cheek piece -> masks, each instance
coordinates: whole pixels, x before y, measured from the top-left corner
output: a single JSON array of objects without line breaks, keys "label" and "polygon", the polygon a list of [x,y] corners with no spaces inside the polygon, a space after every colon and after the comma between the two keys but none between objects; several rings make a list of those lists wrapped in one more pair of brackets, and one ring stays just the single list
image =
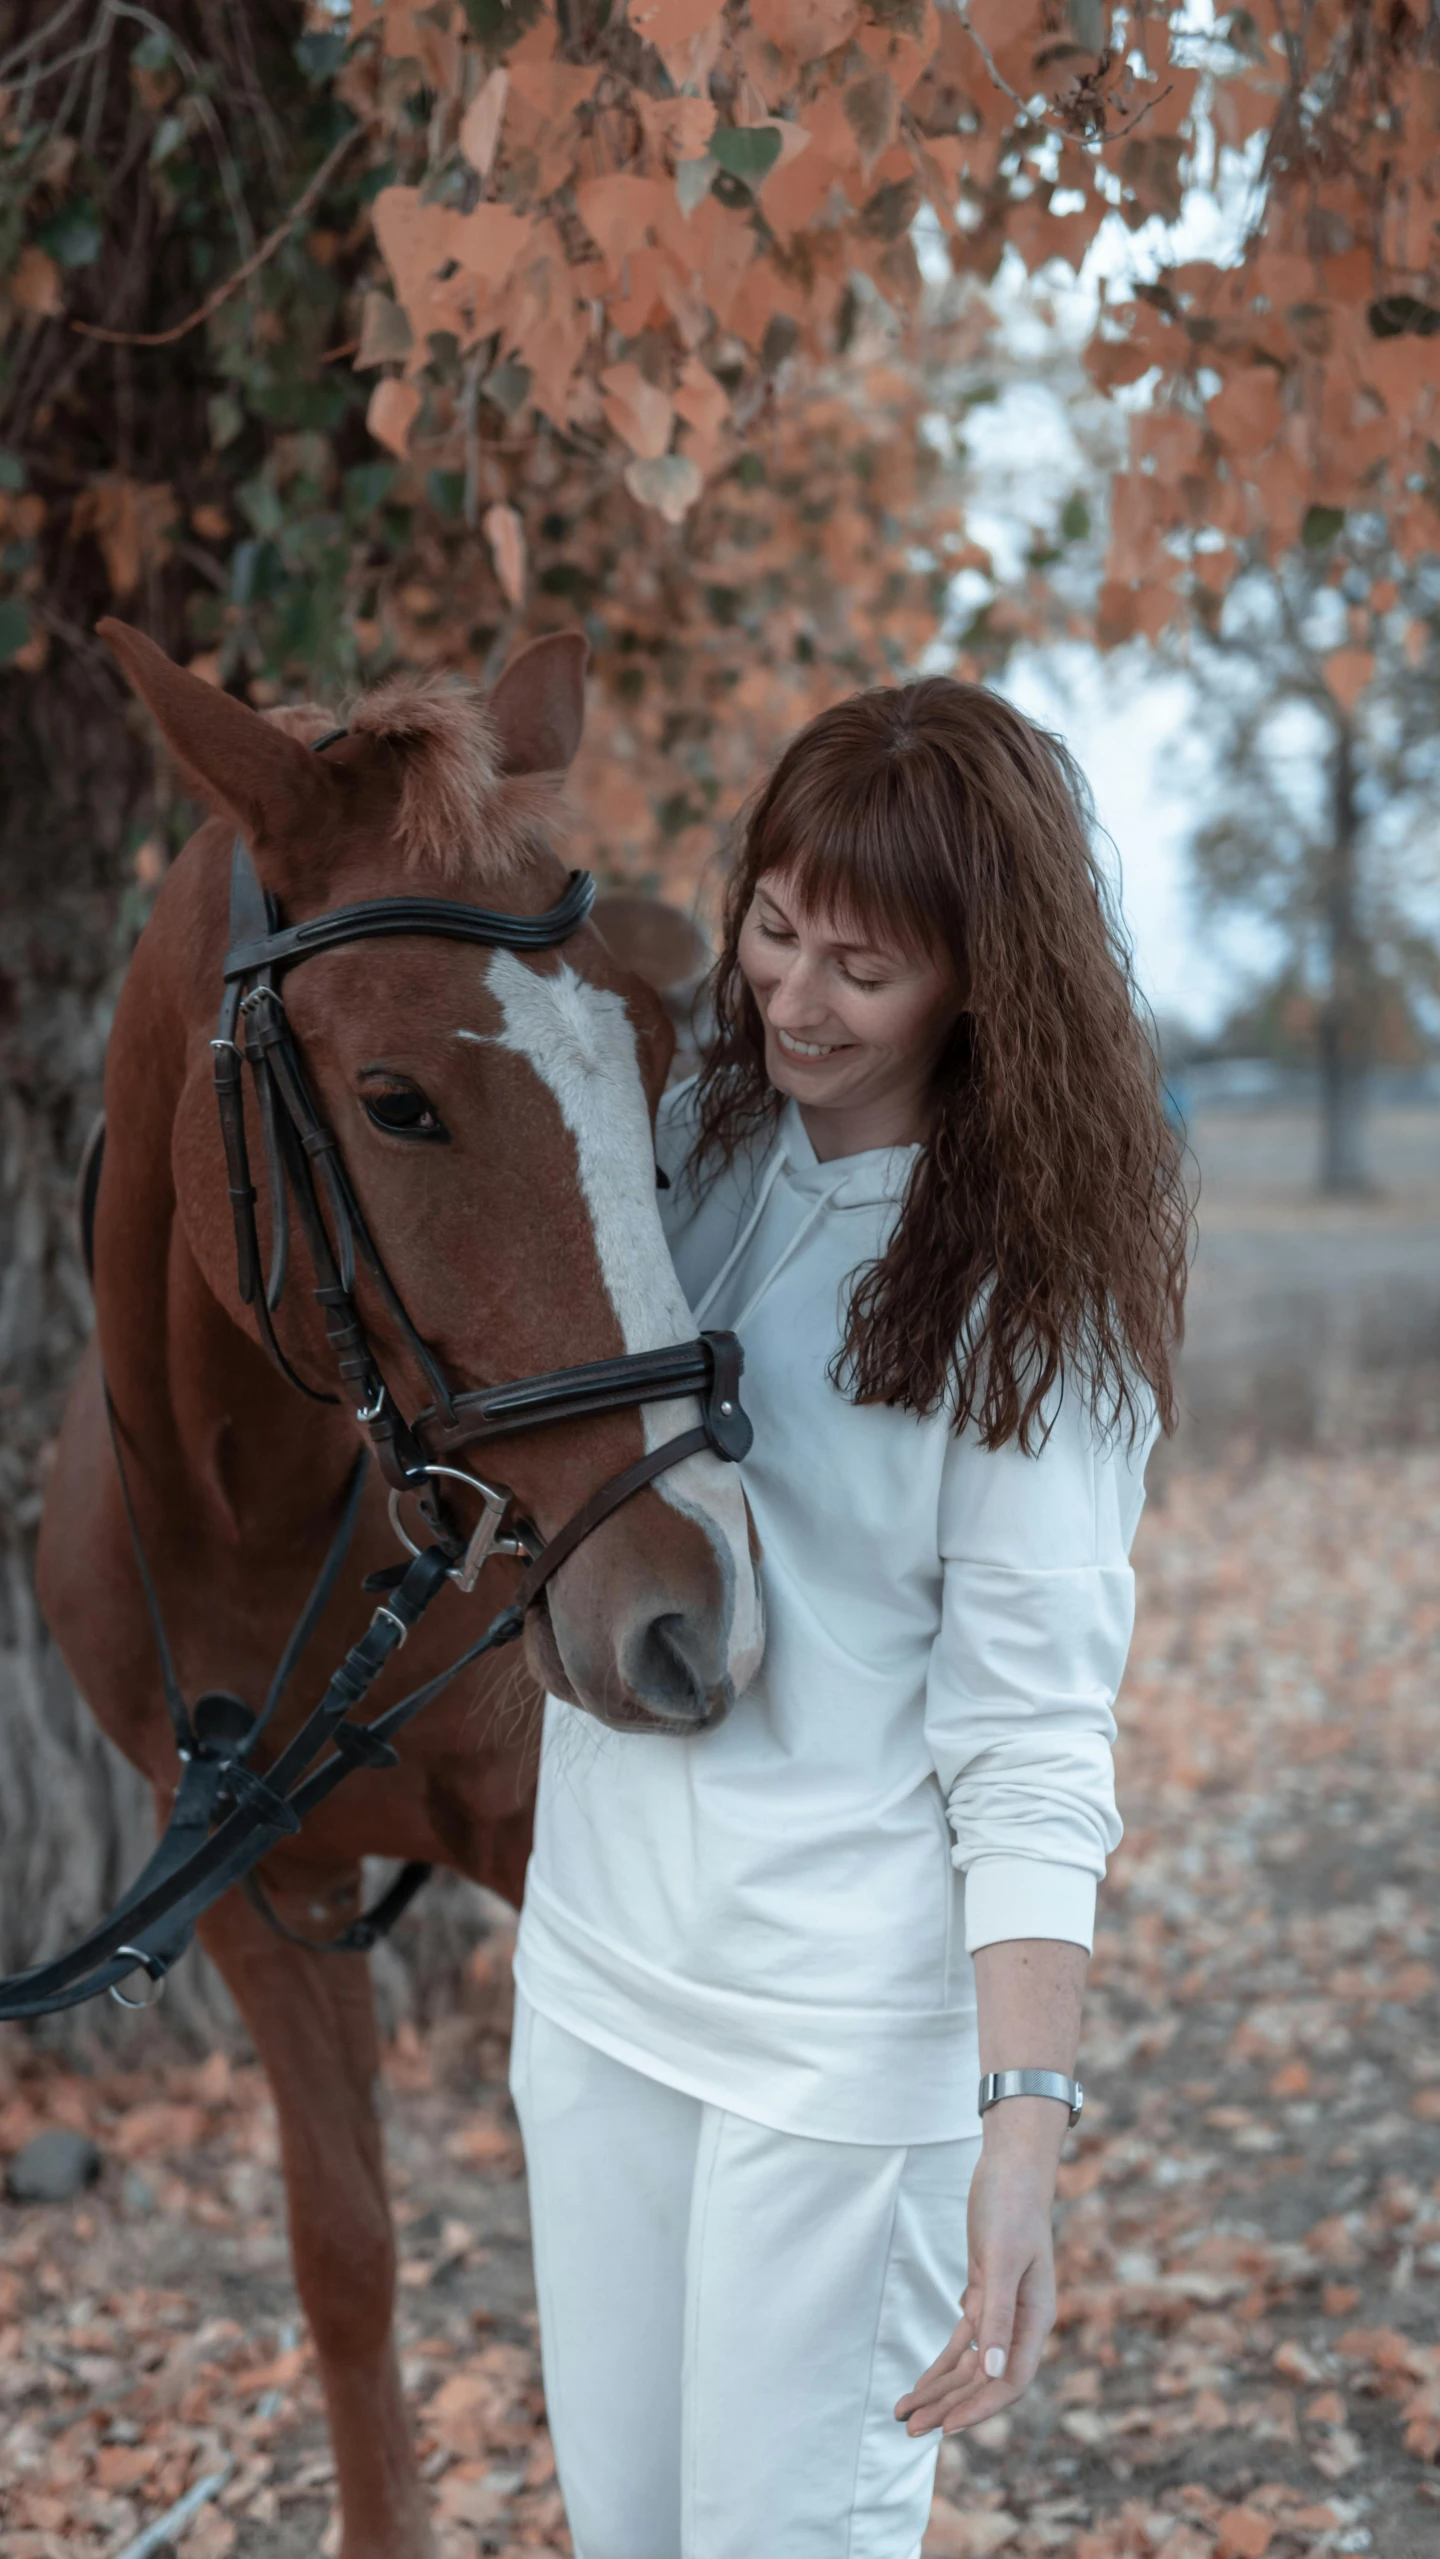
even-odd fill
[{"label": "cheek piece", "polygon": [[[67,2009],[107,1989],[126,2007],[151,2005],[206,1909],[238,1882],[283,1936],[296,1936],[271,1910],[253,1870],[353,1769],[395,1765],[393,1737],[475,1659],[517,1638],[550,1577],[591,1532],[660,1474],[705,1449],[732,1463],[747,1454],[754,1433],[739,1398],[744,1355],[734,1334],[713,1331],[681,1344],[471,1390],[456,1390],[412,1322],[362,1213],[335,1135],[318,1115],[279,986],[283,973],[317,952],[393,935],[435,937],[521,952],[556,948],[585,924],[595,895],[593,879],[577,870],[556,906],[537,916],[401,895],[344,906],[286,927],[239,835],[231,853],[230,948],[221,968],[224,992],[211,1052],[241,1295],[272,1361],[296,1390],[317,1403],[350,1403],[390,1489],[390,1518],[407,1556],[365,1579],[384,1598],[314,1708],[262,1775],[249,1761],[329,1600],[349,1545],[371,1456],[359,1450],[334,1540],[258,1714],[232,1693],[214,1690],[189,1707],[180,1686],[130,1493],[116,1412],[104,1395],[120,1488],[182,1772],[172,1813],[153,1855],[112,1914],[66,1955],[0,1981],[0,2021]],[[452,1461],[469,1448],[539,1427],[685,1396],[700,1399],[702,1420],[602,1483],[547,1542],[516,1512],[513,1492]],[[365,1725],[352,1713],[447,1581],[470,1593],[485,1562],[500,1555],[523,1567],[511,1600],[455,1663]],[[289,1270],[292,1197],[340,1391],[303,1377],[275,1332]],[[431,1401],[408,1417],[395,1399],[356,1297],[360,1275],[428,1387]],[[392,1926],[430,1871],[409,1864],[379,1904],[316,1950],[363,1954]],[[268,1194],[271,1253],[263,1276],[244,1108],[245,1070],[253,1082]],[[88,1267],[102,1158],[98,1147],[85,1165],[81,1212]],[[446,1507],[443,1487],[453,1484],[480,1498],[479,1522],[467,1533]],[[403,1524],[403,1502],[414,1499],[429,1542],[417,1544]],[[139,1971],[150,1985],[142,1999],[119,1986]],[[316,742],[317,753],[346,734],[340,729]]]}]

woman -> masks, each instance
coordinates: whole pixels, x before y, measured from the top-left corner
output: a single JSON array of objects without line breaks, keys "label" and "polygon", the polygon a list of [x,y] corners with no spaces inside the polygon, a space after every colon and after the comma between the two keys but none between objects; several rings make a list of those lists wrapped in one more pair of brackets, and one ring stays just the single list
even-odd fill
[{"label": "woman", "polygon": [[[686,1740],[611,1734],[549,1700],[536,1840],[520,1935],[513,2085],[527,2150],[549,2416],[578,2559],[917,2559],[940,2433],[992,2416],[1029,2385],[1055,2311],[1050,2209],[1073,2083],[1097,1879],[1118,1837],[1109,1745],[1134,1608],[1129,1556],[1153,1434],[1170,1421],[1187,1226],[1173,1141],[1088,842],[1083,782],[1061,747],[983,689],[938,679],[862,694],[818,717],[789,747],[753,812],[729,890],[708,1063],[665,1103],[658,1140],[669,1240],[697,1321],[740,1333],[756,1441],[744,1475],[762,1551],[768,1628],[764,1668],[725,1724]],[[980,2072],[1052,2074],[1041,2085],[978,2108]]]}]

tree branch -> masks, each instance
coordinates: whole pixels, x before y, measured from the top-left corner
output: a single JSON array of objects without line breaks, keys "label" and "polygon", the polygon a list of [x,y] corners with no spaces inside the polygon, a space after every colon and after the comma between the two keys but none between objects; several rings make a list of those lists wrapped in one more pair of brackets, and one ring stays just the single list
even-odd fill
[{"label": "tree branch", "polygon": [[[980,54],[990,77],[998,89],[1021,108],[1029,121],[1070,140],[1077,138],[1073,125],[1034,108],[1000,73],[991,49],[971,23],[966,9],[962,4],[957,11],[961,22]],[[1093,137],[1099,145],[1120,138],[1132,131],[1149,112],[1171,94],[1172,83],[1154,98],[1146,100],[1126,122],[1110,131],[1092,129]]]},{"label": "tree branch", "polygon": [[71,329],[88,338],[116,345],[158,347],[175,343],[206,321],[273,256],[299,221],[305,217],[352,146],[370,130],[366,124],[357,124],[336,144],[289,211],[249,257],[184,320],[163,331],[143,333],[118,331],[72,319]]}]

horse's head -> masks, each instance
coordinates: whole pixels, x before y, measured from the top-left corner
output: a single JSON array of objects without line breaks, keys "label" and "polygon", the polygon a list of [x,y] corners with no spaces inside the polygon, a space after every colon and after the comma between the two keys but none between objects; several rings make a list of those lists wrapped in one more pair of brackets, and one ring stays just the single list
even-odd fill
[{"label": "horse's head", "polygon": [[[652,1120],[673,1044],[661,1004],[586,925],[557,949],[522,954],[436,939],[388,938],[317,953],[284,975],[283,996],[319,1115],[334,1130],[359,1206],[414,1327],[457,1391],[682,1342],[694,1332],[657,1216]],[[230,840],[237,825],[287,924],[354,902],[406,892],[531,915],[557,903],[568,875],[547,837],[582,726],[584,645],[574,633],[539,641],[515,660],[488,697],[429,679],[394,678],[352,706],[346,734],[317,755],[312,743],[335,724],[319,711],[263,716],[179,669],[136,632],[102,626],[175,753],[218,813],[186,850],[200,883],[190,909],[185,1063],[173,1148],[180,1219],[208,1289],[253,1337],[256,1315],[240,1301],[207,1046],[224,953]],[[617,1726],[694,1731],[719,1719],[759,1662],[761,1610],[745,1505],[734,1471],[709,1454],[689,1458],[617,1510],[565,1561],[527,1625],[531,1667],[545,1684]],[[666,1403],[549,1427],[478,1452],[478,1472],[502,1477],[549,1538],[600,1485],[695,1418],[694,1409]],[[288,1357],[314,1386],[335,1383],[307,1272],[294,1271],[276,1321]],[[361,1270],[356,1295],[387,1375],[412,1414],[432,1399],[401,1330]],[[264,1152],[257,1114],[249,1122],[252,1162]]]}]

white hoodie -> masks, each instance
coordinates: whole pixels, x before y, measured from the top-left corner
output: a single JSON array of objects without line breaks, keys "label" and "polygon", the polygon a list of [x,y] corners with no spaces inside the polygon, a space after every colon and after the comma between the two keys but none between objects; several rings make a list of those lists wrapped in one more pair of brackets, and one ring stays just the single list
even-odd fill
[{"label": "white hoodie", "polygon": [[1112,1774],[1113,1715],[1134,1619],[1129,1550],[1142,1505],[1147,1446],[1098,1440],[1076,1390],[1056,1397],[1044,1450],[988,1452],[945,1420],[849,1402],[828,1380],[853,1275],[885,1249],[918,1149],[900,1147],[820,1164],[791,1101],[772,1140],[696,1194],[679,1177],[694,1126],[689,1085],[663,1105],[658,1154],[673,1186],[661,1199],[675,1264],[698,1324],[740,1333],[755,1447],[741,1469],[762,1546],[768,1637],[762,1670],[721,1728],[689,1739],[614,1734],[560,1700],[547,1700],[536,1836],[521,1925],[516,1974],[532,2005],[582,2039],[664,2082],[771,2127],[815,2137],[898,2145],[976,2132],[978,2063],[972,1951],[990,1942],[1031,1936],[1091,1944],[1096,1884],[1119,1837]]}]

